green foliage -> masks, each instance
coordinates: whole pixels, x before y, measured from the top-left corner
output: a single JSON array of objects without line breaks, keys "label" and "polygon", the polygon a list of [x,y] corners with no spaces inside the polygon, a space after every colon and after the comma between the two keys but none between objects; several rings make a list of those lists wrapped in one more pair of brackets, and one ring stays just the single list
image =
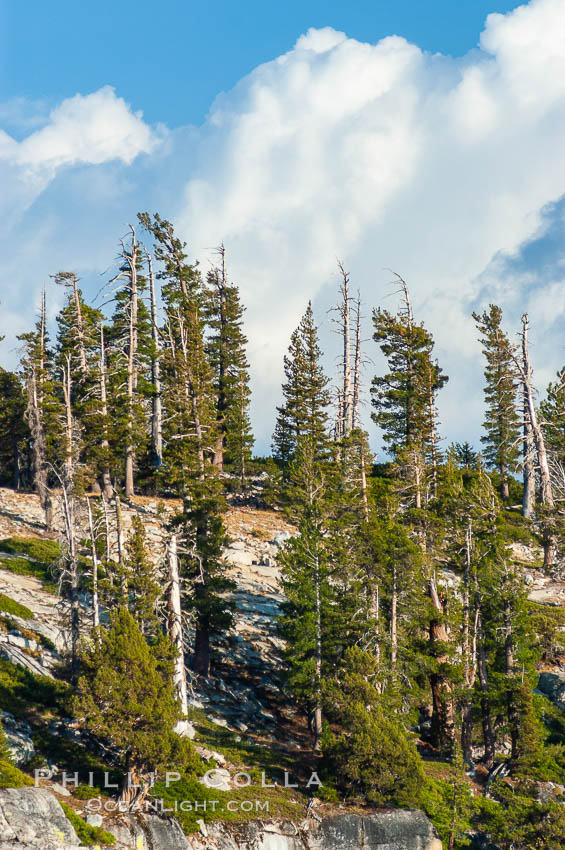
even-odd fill
[{"label": "green foliage", "polygon": [[456,747],[454,755],[448,769],[448,776],[444,779],[427,779],[422,791],[422,806],[434,824],[445,847],[453,846],[454,850],[461,850],[470,846],[471,819],[473,812],[473,798],[471,786],[465,775],[465,768],[459,747]]},{"label": "green foliage", "polygon": [[27,786],[34,786],[34,781],[32,779],[8,761],[2,758],[0,761],[0,788],[19,788]]},{"label": "green foliage", "polygon": [[328,386],[329,381],[323,370],[321,363],[322,353],[319,346],[317,329],[314,320],[311,303],[309,303],[299,325],[292,334],[288,352],[284,359],[285,382],[282,387],[284,402],[282,406],[277,408],[277,417],[273,440],[273,456],[284,465],[297,460],[301,451],[315,466],[327,460],[329,447],[328,428],[328,408],[330,401]]},{"label": "green foliage", "polygon": [[387,361],[388,373],[373,378],[371,392],[373,409],[372,418],[382,431],[383,442],[396,461],[398,477],[408,482],[401,490],[415,498],[416,507],[420,506],[425,488],[425,464],[429,461],[432,466],[432,485],[439,456],[435,401],[438,391],[449,381],[437,361],[433,360],[433,337],[422,325],[414,322],[405,283],[400,280],[404,296],[404,307],[395,315],[380,308],[373,311],[374,338]]},{"label": "green foliage", "polygon": [[489,839],[505,850],[510,850],[515,847],[534,848],[538,850],[560,850],[565,844],[565,808],[560,800],[541,802],[535,798],[536,788],[530,783],[521,783],[511,786],[502,781],[495,781],[491,787],[491,798],[478,798],[476,802],[477,810],[475,825],[488,835]]},{"label": "green foliage", "polygon": [[112,834],[100,827],[92,827],[70,807],[65,802],[59,802],[67,818],[73,827],[81,843],[87,846],[99,845],[110,846],[115,844],[116,839]]},{"label": "green foliage", "polygon": [[24,668],[13,664],[6,659],[0,657],[0,708],[10,712],[17,716],[31,708],[41,708],[63,712],[66,710],[69,690],[65,684],[46,677],[36,675]]},{"label": "green foliage", "polygon": [[374,662],[371,656],[355,647],[345,652],[343,671],[336,680],[326,688],[326,700],[329,704],[329,714],[337,728],[333,730],[327,723],[322,739],[324,773],[334,777],[342,791],[353,796],[361,795],[377,805],[418,806],[420,802],[424,778],[421,762],[415,746],[409,739],[400,722],[390,711],[385,702],[370,681],[374,676]]},{"label": "green foliage", "polygon": [[147,547],[145,529],[141,518],[136,514],[132,521],[132,527],[125,546],[124,577],[127,588],[128,608],[136,621],[143,635],[147,638],[155,637],[160,629],[159,619],[156,612],[157,602],[161,595],[161,589]]},{"label": "green foliage", "polygon": [[36,578],[41,582],[43,590],[53,593],[57,593],[57,586],[53,580],[53,574],[51,565],[31,561],[26,558],[21,558],[17,557],[11,558],[4,558],[0,557],[0,569],[6,570],[17,575],[32,576]]},{"label": "green foliage", "polygon": [[25,620],[32,619],[33,615],[32,611],[25,606],[10,598],[4,594],[0,592],[0,611],[13,615]]},{"label": "green foliage", "polygon": [[131,615],[125,608],[110,613],[109,627],[100,629],[92,642],[83,648],[81,673],[74,705],[75,712],[88,730],[112,743],[122,754],[124,770],[131,770],[142,776],[167,767],[176,762],[181,764],[191,759],[191,749],[185,739],[180,739],[172,730],[179,717],[179,708],[173,691],[171,662],[165,659],[155,660],[147,643]]},{"label": "green foliage", "polygon": [[220,448],[224,455],[223,459],[229,468],[243,477],[249,460],[253,441],[249,412],[250,396],[248,362],[246,352],[247,339],[243,332],[243,308],[240,302],[238,288],[228,282],[225,265],[225,250],[223,245],[217,250],[221,260],[220,268],[214,268],[208,274],[206,287],[203,293],[203,316],[207,327],[206,346],[208,357],[214,372],[214,386],[216,394],[216,407],[219,432],[217,454]]},{"label": "green foliage", "polygon": [[484,374],[485,380],[484,396],[486,409],[484,424],[485,433],[481,438],[484,448],[484,455],[487,465],[498,470],[501,476],[501,495],[504,500],[509,497],[508,482],[509,473],[515,470],[519,452],[520,422],[517,412],[517,377],[512,358],[512,349],[509,339],[502,329],[502,311],[498,306],[491,304],[487,312],[472,314],[481,335],[480,339],[486,361]]},{"label": "green foliage", "polygon": [[18,537],[10,537],[0,540],[0,552],[25,556],[44,565],[53,565],[59,558],[61,554],[61,547],[56,541],[45,539]]}]

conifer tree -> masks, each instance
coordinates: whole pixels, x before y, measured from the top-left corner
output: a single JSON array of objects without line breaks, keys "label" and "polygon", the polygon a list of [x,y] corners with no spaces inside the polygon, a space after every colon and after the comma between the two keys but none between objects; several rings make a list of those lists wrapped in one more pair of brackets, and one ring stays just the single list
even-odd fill
[{"label": "conifer tree", "polygon": [[348,558],[349,552],[342,530],[334,526],[331,534],[327,533],[328,518],[322,515],[322,506],[318,504],[303,515],[298,535],[289,541],[279,556],[279,562],[282,567],[282,583],[286,598],[280,623],[281,633],[287,644],[288,681],[291,692],[298,699],[308,715],[315,748],[319,747],[323,718],[323,685],[347,647],[354,644],[366,624],[359,611],[359,601],[362,596],[360,577],[355,581],[352,577]]},{"label": "conifer tree", "polygon": [[249,412],[250,397],[248,364],[246,352],[247,340],[242,329],[243,308],[240,302],[238,288],[229,282],[226,270],[225,249],[222,244],[218,249],[221,264],[208,273],[203,302],[203,317],[207,327],[207,353],[214,372],[218,429],[218,440],[212,461],[221,472],[224,462],[243,477],[253,442]]},{"label": "conifer tree", "polygon": [[491,304],[482,314],[474,312],[473,317],[481,335],[480,339],[486,361],[484,373],[485,381],[484,393],[486,410],[483,425],[485,433],[481,438],[484,448],[484,456],[488,467],[497,470],[500,476],[500,495],[503,500],[507,500],[509,496],[509,474],[516,469],[519,452],[519,419],[517,411],[517,380],[516,371],[513,363],[511,343],[502,328],[502,310],[496,305]]},{"label": "conifer tree", "polygon": [[279,407],[273,440],[274,456],[283,467],[283,484],[281,495],[294,516],[298,517],[317,500],[322,500],[327,486],[332,458],[330,437],[328,432],[329,382],[320,362],[322,356],[310,303],[297,329],[293,332],[288,352],[284,359],[285,382],[282,388],[284,403]]},{"label": "conifer tree", "polygon": [[161,595],[161,590],[154,566],[147,548],[145,528],[140,517],[136,514],[133,518],[131,530],[126,542],[124,563],[125,577],[127,588],[128,607],[142,633],[146,639],[155,638],[159,630],[159,621],[156,608],[157,602]]},{"label": "conifer tree", "polygon": [[551,458],[552,463],[565,466],[565,367],[558,371],[555,381],[549,384],[546,393],[546,397],[540,402],[540,414],[546,442],[547,450]]},{"label": "conifer tree", "polygon": [[420,759],[413,743],[408,740],[400,722],[391,714],[385,701],[374,686],[375,674],[374,659],[355,646],[346,651],[334,681],[327,688],[331,706],[330,715],[337,727],[336,733],[325,728],[322,744],[326,772],[349,793],[362,792],[369,801],[380,806],[392,805],[409,806],[419,805],[425,780]]},{"label": "conifer tree", "polygon": [[55,423],[54,409],[53,360],[47,328],[45,290],[43,290],[39,318],[33,331],[18,336],[24,347],[23,353],[20,361],[21,371],[26,393],[26,420],[30,430],[32,445],[34,488],[38,494],[41,507],[44,511],[47,530],[52,530],[53,518],[53,502],[50,491],[49,464],[52,458],[52,441],[58,432],[58,428]]},{"label": "conifer tree", "polygon": [[30,452],[30,435],[29,428],[25,420],[26,401],[21,381],[16,374],[0,368],[0,462],[1,476],[4,483],[18,490],[26,478],[31,461]]},{"label": "conifer tree", "polygon": [[154,391],[151,381],[151,359],[153,351],[153,340],[150,315],[144,301],[148,283],[143,272],[143,253],[134,228],[131,224],[129,244],[122,240],[118,261],[118,271],[109,284],[115,291],[115,309],[111,325],[106,335],[108,343],[108,398],[112,422],[111,443],[118,480],[123,480],[125,496],[130,499],[135,493],[135,472],[149,452],[149,439],[146,406]]},{"label": "conifer tree", "polygon": [[54,277],[55,282],[68,290],[67,302],[57,316],[57,334],[54,364],[59,373],[70,365],[72,380],[71,408],[73,417],[80,432],[80,445],[78,449],[83,483],[91,485],[95,492],[100,492],[98,478],[103,476],[101,467],[102,417],[98,388],[98,378],[100,355],[100,341],[99,328],[103,319],[102,314],[85,303],[76,276],[70,272],[59,272]]},{"label": "conifer tree", "polygon": [[89,731],[110,742],[120,753],[125,780],[121,798],[127,803],[140,802],[149,790],[151,774],[174,766],[177,770],[190,760],[190,745],[176,736],[173,730],[179,718],[179,708],[175,698],[172,681],[172,662],[165,657],[156,659],[131,614],[123,607],[111,612],[108,628],[100,628],[92,641],[85,645],[81,660],[82,671],[74,704],[75,713]]},{"label": "conifer tree", "polygon": [[217,468],[211,463],[218,444],[217,402],[214,384],[214,373],[206,351],[202,313],[203,295],[201,277],[197,267],[188,262],[184,244],[175,235],[171,224],[157,215],[152,219],[144,212],[139,219],[155,239],[155,256],[162,266],[159,276],[163,283],[162,292],[166,321],[163,337],[162,365],[163,399],[167,415],[164,453],[167,482],[183,497],[183,510],[173,520],[173,527],[179,538],[179,557],[181,576],[187,579],[188,590],[183,603],[195,614],[195,640],[193,666],[197,673],[207,677],[210,670],[210,640],[215,633],[227,631],[231,627],[233,603],[225,595],[234,585],[226,576],[227,567],[221,555],[227,539],[223,518],[226,508]]},{"label": "conifer tree", "polygon": [[425,490],[425,459],[431,460],[432,481],[434,485],[438,459],[435,399],[437,393],[448,380],[437,363],[432,360],[433,338],[423,325],[414,322],[406,284],[400,279],[404,300],[403,308],[395,315],[380,308],[373,311],[374,338],[388,362],[388,373],[373,379],[371,391],[374,410],[372,418],[382,430],[384,441],[400,468],[405,470],[403,477],[407,478],[407,488],[416,508],[422,507]]}]

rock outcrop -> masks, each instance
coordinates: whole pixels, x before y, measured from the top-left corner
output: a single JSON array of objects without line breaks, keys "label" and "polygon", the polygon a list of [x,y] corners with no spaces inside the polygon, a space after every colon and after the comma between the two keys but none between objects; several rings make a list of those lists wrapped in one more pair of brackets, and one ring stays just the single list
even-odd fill
[{"label": "rock outcrop", "polygon": [[[337,813],[297,824],[283,821],[253,821],[243,824],[202,824],[200,834],[185,837],[175,820],[143,815],[125,815],[118,821],[103,826],[116,837],[115,850],[443,850],[431,823],[421,811],[392,810],[363,815],[352,813]],[[74,829],[66,818],[56,798],[45,789],[35,788],[0,789],[0,850],[77,850],[79,841]]]},{"label": "rock outcrop", "polygon": [[0,789],[0,850],[78,850],[80,843],[75,831],[54,796],[44,789],[36,788]]},{"label": "rock outcrop", "polygon": [[421,811],[393,810],[366,815],[340,813],[323,817],[318,821],[313,819],[298,825],[291,822],[267,822],[255,821],[239,826],[214,824],[203,827],[207,835],[191,836],[188,841],[191,850],[442,850],[442,844],[428,818]]}]

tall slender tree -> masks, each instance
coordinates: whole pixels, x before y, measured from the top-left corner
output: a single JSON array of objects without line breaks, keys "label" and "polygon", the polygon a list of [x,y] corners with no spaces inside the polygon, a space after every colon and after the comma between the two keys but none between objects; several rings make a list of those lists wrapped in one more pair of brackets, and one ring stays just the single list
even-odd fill
[{"label": "tall slender tree", "polygon": [[496,305],[491,304],[482,314],[474,312],[473,317],[479,331],[486,363],[484,374],[485,380],[484,394],[486,410],[483,425],[485,432],[481,439],[483,445],[485,461],[489,467],[497,470],[500,475],[500,495],[503,500],[509,499],[509,474],[516,470],[519,453],[519,433],[520,420],[517,410],[517,375],[512,356],[512,346],[502,327],[502,310]]},{"label": "tall slender tree", "polygon": [[240,302],[238,288],[229,282],[227,275],[225,248],[223,244],[217,249],[220,263],[208,273],[203,302],[203,318],[207,327],[207,353],[214,372],[218,433],[213,462],[221,471],[225,463],[244,477],[246,464],[253,444],[249,414],[250,391],[249,386],[249,366],[246,353],[247,340],[242,330],[243,308]]}]

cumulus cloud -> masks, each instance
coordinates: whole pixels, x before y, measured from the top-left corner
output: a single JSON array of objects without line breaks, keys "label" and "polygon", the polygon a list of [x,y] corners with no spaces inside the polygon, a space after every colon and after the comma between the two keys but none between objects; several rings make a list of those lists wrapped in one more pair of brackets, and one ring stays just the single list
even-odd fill
[{"label": "cumulus cloud", "polygon": [[0,128],[0,167],[4,188],[4,204],[14,213],[22,212],[41,193],[63,167],[82,165],[99,165],[116,159],[128,166],[139,154],[152,152],[158,144],[158,134],[143,121],[141,112],[133,113],[124,100],[116,96],[113,88],[107,86],[94,93],[87,95],[78,94],[63,101],[51,111],[44,126],[19,141]]},{"label": "cumulus cloud", "polygon": [[[495,296],[509,304],[509,321],[516,322],[523,307],[530,309],[544,360],[539,376],[544,379],[565,357],[565,349],[547,342],[561,333],[563,313],[541,309],[542,301],[565,293],[563,249],[541,283],[536,277],[540,259],[531,245],[541,245],[563,208],[555,204],[565,193],[565,57],[560,38],[565,26],[564,0],[534,0],[506,15],[489,15],[477,48],[461,59],[426,52],[396,35],[374,44],[362,43],[330,28],[312,29],[300,36],[291,50],[256,69],[214,103],[204,126],[167,132],[149,127],[109,88],[62,102],[39,128],[19,142],[7,134],[0,136],[0,167],[7,177],[3,203],[19,212],[33,204],[2,247],[5,278],[29,287],[31,270],[71,267],[86,277],[110,263],[117,240],[138,209],[155,209],[175,220],[191,250],[205,264],[213,246],[225,240],[231,277],[240,285],[246,313],[255,394],[254,417],[261,451],[267,447],[280,385],[282,354],[310,296],[321,320],[336,296],[335,257],[344,260],[369,309],[376,304],[395,307],[387,266],[401,272],[411,287],[416,314],[435,332],[440,358],[453,377],[439,400],[444,432],[451,438],[477,438],[481,417],[481,364],[470,312]],[[329,352],[335,344],[324,321],[324,343]],[[372,343],[366,344],[369,355],[377,357]]]},{"label": "cumulus cloud", "polygon": [[[269,430],[282,350],[309,296],[317,298],[320,314],[331,303],[336,255],[345,260],[368,305],[390,302],[390,274],[381,270],[389,266],[403,273],[412,289],[417,313],[435,331],[440,353],[455,376],[443,394],[442,415],[447,432],[458,434],[467,422],[480,423],[480,355],[469,313],[488,293],[478,279],[497,255],[513,253],[540,229],[542,208],[565,193],[565,87],[565,57],[559,37],[565,26],[565,4],[560,0],[536,0],[507,14],[488,16],[478,49],[459,59],[425,53],[399,36],[389,37],[372,46],[329,29],[308,31],[288,53],[256,69],[230,93],[218,99],[203,130],[205,141],[195,177],[187,185],[184,205],[178,216],[190,244],[199,253],[222,237],[229,251],[232,275],[244,289],[256,381],[261,388],[255,416]],[[472,367],[477,372],[471,389],[467,386]]]}]

